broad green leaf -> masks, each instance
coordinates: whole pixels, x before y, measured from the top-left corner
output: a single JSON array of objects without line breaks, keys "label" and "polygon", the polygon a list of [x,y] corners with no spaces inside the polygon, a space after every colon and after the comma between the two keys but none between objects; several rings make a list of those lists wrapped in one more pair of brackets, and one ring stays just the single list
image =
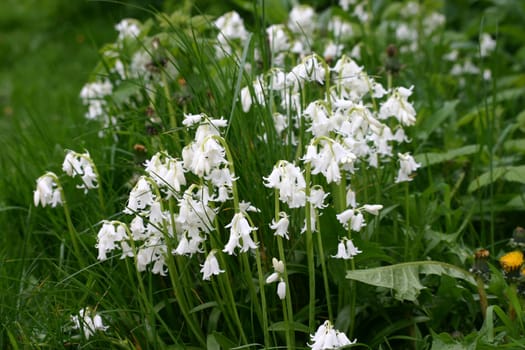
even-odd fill
[{"label": "broad green leaf", "polygon": [[207,349],[216,350],[220,350],[220,345],[215,337],[214,333],[207,336],[206,343]]},{"label": "broad green leaf", "polygon": [[506,141],[503,145],[504,150],[508,152],[516,152],[525,153],[525,138],[520,138],[522,139],[517,139]]},{"label": "broad green leaf", "polygon": [[359,281],[368,284],[394,290],[396,299],[403,300],[415,301],[421,290],[425,288],[421,283],[419,278],[419,274],[426,274],[447,275],[451,277],[465,280],[475,285],[475,280],[469,272],[453,265],[434,261],[420,261],[416,262],[403,263],[394,265],[362,270],[347,271],[346,278]]},{"label": "broad green leaf", "polygon": [[[207,340],[207,345],[209,344],[211,347],[216,349],[217,344],[219,348],[226,349],[232,349],[236,344],[235,342],[231,340],[221,333],[217,332],[213,332],[212,334],[208,335]],[[210,348],[209,345],[208,348]]]},{"label": "broad green leaf", "polygon": [[517,122],[518,126],[521,130],[521,131],[525,131],[525,110],[521,111],[516,117]]},{"label": "broad green leaf", "polygon": [[436,350],[472,350],[476,349],[476,341],[472,342],[471,344],[467,344],[458,342],[458,340],[453,338],[449,333],[443,333],[437,334],[433,333],[433,337],[432,345],[431,349]]},{"label": "broad green leaf", "polygon": [[481,175],[475,179],[469,184],[468,191],[470,193],[482,187],[490,184],[495,182],[496,180],[500,179],[512,182],[517,182],[525,184],[525,165],[520,166],[510,166],[500,167],[494,168],[492,172],[487,172]]},{"label": "broad green leaf", "polygon": [[424,167],[431,165],[438,164],[443,162],[452,160],[462,156],[466,156],[480,152],[481,146],[479,145],[469,145],[455,149],[445,152],[432,152],[415,155],[414,159]]},{"label": "broad green leaf", "polygon": [[514,209],[521,209],[521,210],[525,209],[525,194],[521,194],[515,196],[505,204],[505,206]]},{"label": "broad green leaf", "polygon": [[446,233],[442,233],[434,230],[429,229],[424,232],[424,238],[426,242],[426,247],[425,254],[429,252],[437,246],[448,245],[455,243],[459,235],[460,231],[450,234]]}]

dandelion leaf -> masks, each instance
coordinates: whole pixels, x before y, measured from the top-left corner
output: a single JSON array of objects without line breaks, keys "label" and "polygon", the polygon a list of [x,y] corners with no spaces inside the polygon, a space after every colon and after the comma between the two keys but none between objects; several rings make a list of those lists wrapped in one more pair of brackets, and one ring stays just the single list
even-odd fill
[{"label": "dandelion leaf", "polygon": [[347,271],[346,278],[358,281],[375,286],[387,288],[393,290],[397,299],[402,300],[415,301],[421,290],[425,288],[420,280],[419,275],[424,274],[447,275],[451,277],[465,280],[475,285],[475,281],[470,273],[453,265],[440,262],[429,261],[414,262],[404,263],[388,266],[359,270]]}]

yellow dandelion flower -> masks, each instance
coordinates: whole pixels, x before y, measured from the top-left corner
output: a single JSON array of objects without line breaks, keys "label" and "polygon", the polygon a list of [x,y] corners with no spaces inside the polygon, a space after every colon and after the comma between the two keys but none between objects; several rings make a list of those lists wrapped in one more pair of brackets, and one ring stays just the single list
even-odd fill
[{"label": "yellow dandelion flower", "polygon": [[523,253],[520,251],[514,251],[506,254],[502,256],[499,260],[500,263],[505,272],[509,273],[510,272],[514,271],[520,268],[524,261]]}]

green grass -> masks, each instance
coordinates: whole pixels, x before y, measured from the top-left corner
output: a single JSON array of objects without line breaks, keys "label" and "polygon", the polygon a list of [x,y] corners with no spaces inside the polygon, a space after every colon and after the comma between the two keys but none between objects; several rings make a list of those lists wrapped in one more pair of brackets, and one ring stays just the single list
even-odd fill
[{"label": "green grass", "polygon": [[[411,43],[396,39],[395,31],[404,21],[424,32],[423,15],[410,19],[400,10],[405,2],[378,1],[366,8],[374,14],[370,23],[362,24],[330,2],[313,2],[322,22],[339,15],[352,23],[353,36],[341,41],[350,47],[360,43],[363,71],[385,86],[415,86],[410,100],[418,113],[416,125],[404,128],[410,141],[394,148],[393,159],[386,159],[376,170],[362,162],[354,173],[347,171],[339,184],[329,183],[324,176],[312,174],[302,157],[313,136],[303,116],[297,129],[288,125],[282,138],[275,130],[272,112],[281,110],[278,92],[264,94],[268,104],[253,104],[248,113],[241,110],[241,91],[271,64],[263,26],[284,21],[292,5],[284,1],[266,1],[267,13],[249,1],[226,2],[219,5],[204,2],[150,4],[171,11],[154,18],[147,3],[78,2],[46,1],[4,1],[0,6],[0,52],[9,52],[0,58],[0,222],[0,348],[8,348],[228,348],[305,348],[316,328],[327,319],[348,336],[373,349],[433,349],[522,347],[525,333],[522,295],[523,277],[512,280],[500,268],[497,259],[511,249],[507,245],[515,227],[523,225],[525,161],[523,105],[525,41],[518,35],[525,7],[504,2],[483,4],[475,10],[453,2],[420,4],[425,14],[438,10],[446,16],[446,25],[420,40],[416,52],[403,50]],[[144,174],[142,162],[161,150],[181,159],[184,147],[193,140],[195,128],[181,126],[185,113],[205,113],[210,118],[224,117],[229,123],[219,138],[228,148],[228,166],[235,166],[236,181],[231,200],[214,204],[217,214],[203,247],[206,253],[166,257],[167,276],[137,271],[135,257],[120,258],[120,252],[114,250],[105,261],[97,260],[97,234],[104,219],[129,223],[133,217],[122,213],[138,176]],[[329,192],[326,210],[289,209],[263,181],[280,159],[294,162],[313,183]],[[118,127],[100,138],[101,123],[86,120],[79,94],[84,83],[104,78],[114,81],[114,92],[107,100],[112,112],[119,116]],[[209,23],[231,8],[240,11],[251,34],[249,43],[235,42],[233,57],[217,58],[214,46],[216,32]],[[239,200],[251,201],[261,212],[249,214],[259,248],[231,256],[221,252],[231,233],[226,225],[239,210]],[[99,171],[100,189],[86,194],[75,188],[79,180],[69,178],[60,170],[66,149],[89,152]],[[378,217],[365,213],[367,224],[359,233],[344,228],[335,217],[347,208],[345,186],[351,184],[360,204],[383,204]],[[68,204],[53,209],[32,205],[35,180],[47,170],[57,172]],[[161,229],[168,252],[176,247],[183,232],[171,236],[165,225],[179,215],[179,200],[190,184],[212,186],[209,181],[187,171],[184,189],[161,201],[170,218],[151,223]],[[144,50],[155,59],[147,67],[152,78],[132,77],[120,85],[115,73],[108,71],[116,59],[102,56],[113,49],[128,67],[136,51]],[[71,328],[70,316],[87,306],[99,312],[109,329],[86,340]],[[117,35],[113,25],[126,16],[142,19],[141,41],[128,40],[112,47]],[[411,152],[422,165],[411,182],[396,184],[397,153]],[[493,277],[485,284],[468,272],[474,263],[474,251],[484,247],[492,253],[487,263]],[[276,285],[263,282],[273,270],[272,257],[285,261],[286,270],[279,275],[288,283],[286,300],[277,299]],[[208,252],[214,248],[224,273],[203,282],[200,269]],[[363,253],[346,262],[334,258],[340,237],[350,237]],[[269,224],[281,211],[290,214],[290,241],[275,238]],[[328,84],[308,83],[300,90],[303,105],[323,97]],[[498,41],[490,56],[479,58],[478,36],[485,31]],[[467,58],[481,68],[480,74],[450,75],[453,65]],[[398,48],[399,71],[389,77],[386,49],[393,42]],[[329,31],[319,31],[308,37],[310,45],[321,54]],[[282,69],[290,71],[299,61],[288,51]],[[317,227],[303,227],[306,218],[321,212]],[[459,58],[451,62],[442,58],[454,48],[460,50]],[[378,109],[377,101],[366,95],[364,102]],[[484,68],[492,71],[492,80],[482,79]],[[129,240],[135,250],[143,242]],[[400,124],[389,119],[390,128]]]}]

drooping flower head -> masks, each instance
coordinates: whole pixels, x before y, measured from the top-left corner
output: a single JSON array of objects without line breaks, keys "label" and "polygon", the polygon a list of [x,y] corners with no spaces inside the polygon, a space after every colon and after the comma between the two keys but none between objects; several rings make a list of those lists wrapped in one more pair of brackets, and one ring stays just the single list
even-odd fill
[{"label": "drooping flower head", "polygon": [[339,241],[337,253],[333,258],[340,259],[348,260],[361,253],[363,252],[357,248],[353,243],[353,241],[345,237]]},{"label": "drooping flower head", "polygon": [[72,329],[76,329],[81,330],[84,334],[85,339],[88,339],[96,333],[94,332],[100,331],[105,332],[109,327],[104,325],[102,318],[99,314],[89,308],[83,308],[79,310],[78,315],[72,315],[71,320],[73,323]]},{"label": "drooping flower head", "polygon": [[72,177],[79,175],[83,183],[77,186],[77,188],[84,189],[85,194],[89,190],[98,188],[98,180],[94,163],[89,154],[89,152],[81,153],[69,150],[66,155],[64,161],[62,165],[62,170],[68,175]]},{"label": "drooping flower head", "polygon": [[230,228],[230,236],[228,241],[223,250],[223,251],[233,256],[235,248],[239,247],[241,253],[249,250],[250,249],[256,249],[257,245],[250,236],[251,232],[257,230],[257,227],[251,226],[247,218],[245,213],[241,211],[235,214],[234,215],[231,222],[224,227]]},{"label": "drooping flower head", "polygon": [[416,162],[414,158],[408,153],[398,153],[400,168],[397,176],[395,181],[396,183],[408,181],[412,181],[412,177],[410,175],[419,168],[421,164]]},{"label": "drooping flower head", "polygon": [[127,238],[126,228],[124,224],[117,221],[108,221],[104,220],[102,226],[97,235],[97,242],[96,246],[98,249],[98,255],[97,259],[102,261],[107,259],[107,253],[110,252],[119,247],[116,243],[120,243]]},{"label": "drooping flower head", "polygon": [[276,230],[275,231],[274,235],[289,239],[288,233],[289,221],[288,215],[284,212],[280,212],[279,215],[280,219],[276,221],[275,219],[272,219],[272,223],[270,224],[270,228],[274,230]]},{"label": "drooping flower head", "polygon": [[349,345],[356,343],[356,340],[350,341],[347,336],[343,333],[335,329],[332,324],[328,319],[318,328],[315,334],[310,336],[312,343],[307,344],[310,348],[314,350],[331,349],[337,349],[344,346]]},{"label": "drooping flower head", "polygon": [[62,203],[62,189],[58,185],[58,178],[55,173],[51,172],[46,172],[45,174],[39,177],[36,181],[36,189],[33,196],[35,206],[42,205],[43,208],[47,205],[51,205],[53,208]]},{"label": "drooping flower head", "polygon": [[282,300],[286,297],[286,284],[283,277],[284,271],[284,262],[272,257],[272,263],[274,271],[271,275],[267,277],[266,282],[268,284],[273,283],[279,281],[277,288],[277,293],[278,297]]},{"label": "drooping flower head", "polygon": [[179,192],[182,186],[186,185],[186,181],[183,166],[183,162],[170,156],[164,152],[158,152],[149,160],[144,163],[145,170],[149,175],[157,184],[161,188],[166,192],[168,198],[172,196],[174,192]]},{"label": "drooping flower head", "polygon": [[280,201],[287,203],[290,208],[294,208],[303,207],[306,203],[306,198],[305,191],[306,183],[300,168],[285,160],[281,160],[275,165],[271,174],[267,177],[263,177],[265,187],[274,188],[279,191],[279,197]]},{"label": "drooping flower head", "polygon": [[214,275],[219,275],[219,274],[224,272],[225,271],[220,269],[218,261],[215,255],[216,254],[216,250],[212,250],[208,255],[204,263],[204,264],[200,266],[202,267],[200,271],[203,275],[203,280],[210,280],[211,276]]}]

